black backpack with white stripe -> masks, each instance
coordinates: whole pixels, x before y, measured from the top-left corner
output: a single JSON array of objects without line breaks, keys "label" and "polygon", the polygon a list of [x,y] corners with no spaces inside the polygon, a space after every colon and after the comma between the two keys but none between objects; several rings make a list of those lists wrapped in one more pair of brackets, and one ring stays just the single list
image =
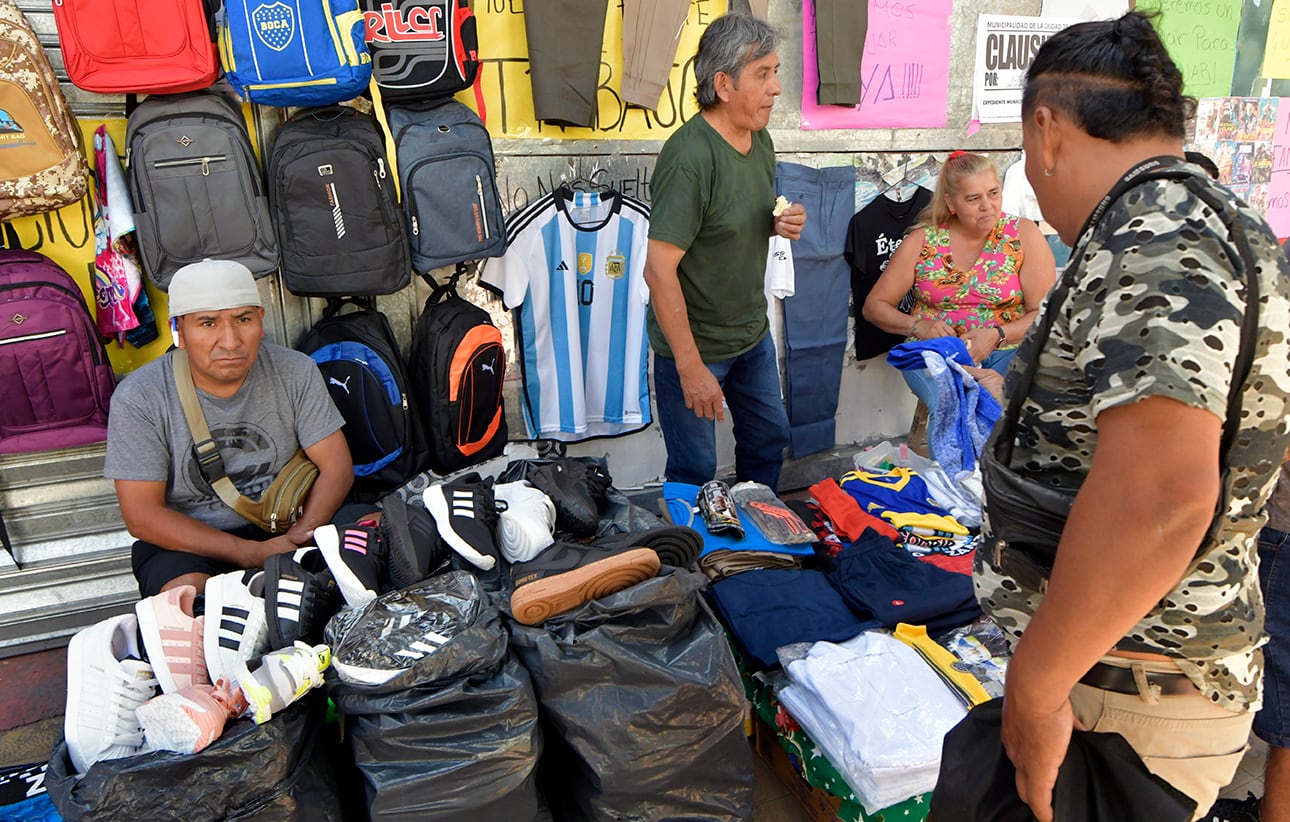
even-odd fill
[{"label": "black backpack with white stripe", "polygon": [[283,282],[288,291],[301,296],[377,295],[398,292],[410,283],[410,250],[393,174],[387,162],[383,135],[372,117],[340,105],[298,111],[278,131],[268,165],[270,203],[280,250]]}]

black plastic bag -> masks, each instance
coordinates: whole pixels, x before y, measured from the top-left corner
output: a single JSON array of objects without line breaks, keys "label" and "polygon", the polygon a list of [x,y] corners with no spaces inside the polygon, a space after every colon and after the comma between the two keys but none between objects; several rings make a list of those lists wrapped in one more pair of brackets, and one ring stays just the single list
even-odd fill
[{"label": "black plastic bag", "polygon": [[328,638],[339,646],[345,635],[364,632],[364,620],[385,620],[391,611],[412,603],[443,609],[446,624],[465,616],[470,621],[443,644],[384,685],[362,685],[338,681],[331,673],[330,693],[343,717],[347,746],[364,783],[369,814],[374,819],[485,821],[494,819],[520,822],[536,819],[540,810],[535,776],[542,743],[537,704],[528,674],[508,649],[507,636],[496,610],[469,572],[448,572],[410,588],[382,596],[355,615],[335,618],[328,628]]},{"label": "black plastic bag", "polygon": [[66,744],[61,740],[52,752],[45,784],[58,812],[67,820],[109,820],[182,819],[186,822],[222,819],[307,822],[342,819],[335,777],[322,737],[331,730],[323,726],[326,700],[316,691],[279,713],[262,726],[245,719],[230,723],[221,737],[196,755],[156,752],[95,763],[79,780],[73,772]]},{"label": "black plastic bag", "polygon": [[551,737],[542,772],[552,776],[548,796],[558,819],[597,820],[750,819],[752,811],[753,759],[744,730],[744,690],[722,629],[699,592],[706,583],[700,574],[666,568],[660,576],[533,627],[509,623],[512,645],[531,675]]}]

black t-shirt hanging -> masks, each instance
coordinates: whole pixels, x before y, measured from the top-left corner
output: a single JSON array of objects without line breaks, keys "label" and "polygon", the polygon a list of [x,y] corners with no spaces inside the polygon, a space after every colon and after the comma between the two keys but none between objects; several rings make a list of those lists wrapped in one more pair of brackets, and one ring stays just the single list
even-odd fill
[{"label": "black t-shirt hanging", "polygon": [[881,194],[854,215],[848,227],[844,256],[851,267],[851,285],[855,326],[856,355],[858,359],[867,359],[884,354],[894,346],[904,341],[904,335],[886,332],[864,319],[862,313],[865,300],[910,226],[931,200],[932,194],[927,188],[917,187],[912,197],[898,203]]}]

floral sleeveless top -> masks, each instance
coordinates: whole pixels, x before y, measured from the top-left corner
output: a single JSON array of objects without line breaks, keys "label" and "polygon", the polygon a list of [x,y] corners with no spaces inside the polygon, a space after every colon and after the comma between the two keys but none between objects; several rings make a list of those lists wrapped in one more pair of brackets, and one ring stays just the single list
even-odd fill
[{"label": "floral sleeveless top", "polygon": [[934,319],[944,321],[960,332],[1011,321],[1023,316],[1025,310],[1019,271],[1024,260],[1017,216],[1002,215],[988,236],[979,257],[970,270],[964,270],[955,265],[950,245],[949,226],[927,227],[925,241],[915,268],[914,293],[917,300],[910,314],[916,319]]}]

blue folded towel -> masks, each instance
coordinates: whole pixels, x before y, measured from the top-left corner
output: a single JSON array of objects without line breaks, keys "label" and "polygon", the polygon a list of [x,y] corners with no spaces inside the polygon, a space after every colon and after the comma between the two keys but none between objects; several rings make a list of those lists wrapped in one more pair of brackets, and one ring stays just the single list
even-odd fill
[{"label": "blue folded towel", "polygon": [[925,350],[939,354],[943,359],[956,361],[963,365],[976,365],[963,340],[957,337],[941,337],[932,339],[902,343],[892,348],[887,355],[887,362],[902,371],[926,369],[922,354]]},{"label": "blue folded towel", "polygon": [[1002,411],[998,402],[962,369],[962,365],[975,365],[961,338],[946,337],[897,345],[888,353],[888,361],[901,370],[926,369],[935,381],[938,398],[929,418],[928,439],[932,454],[950,476],[956,478],[972,472],[990,434]]}]

